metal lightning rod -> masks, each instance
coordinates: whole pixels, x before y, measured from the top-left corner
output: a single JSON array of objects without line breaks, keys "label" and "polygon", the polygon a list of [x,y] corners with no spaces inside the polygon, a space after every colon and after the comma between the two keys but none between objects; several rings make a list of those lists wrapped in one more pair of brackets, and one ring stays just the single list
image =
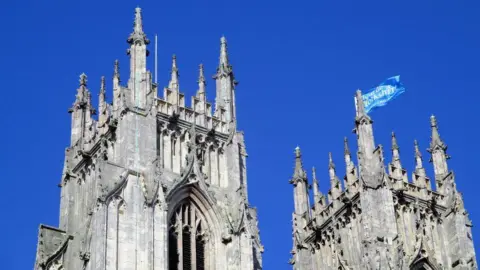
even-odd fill
[{"label": "metal lightning rod", "polygon": [[158,74],[157,63],[158,62],[157,59],[158,58],[157,53],[157,46],[158,48],[157,44],[158,44],[157,34],[155,34],[155,72],[154,70],[155,74],[155,84],[157,84],[158,75],[156,74]]}]

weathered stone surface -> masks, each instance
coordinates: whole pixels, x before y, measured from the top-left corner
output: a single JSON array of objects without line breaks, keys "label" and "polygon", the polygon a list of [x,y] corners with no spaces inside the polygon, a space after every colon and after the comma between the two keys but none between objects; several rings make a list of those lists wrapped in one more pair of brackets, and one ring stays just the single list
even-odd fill
[{"label": "weathered stone surface", "polygon": [[161,98],[157,97],[158,85],[153,83],[151,73],[146,69],[148,37],[143,33],[141,10],[136,8],[134,28],[128,39],[130,60],[130,76],[126,85],[121,85],[118,60],[115,62],[113,84],[113,105],[107,103],[105,79],[101,79],[99,101],[98,120],[93,118],[97,111],[92,108],[86,75],[82,74],[75,102],[70,111],[72,118],[71,144],[66,151],[64,168],[61,183],[60,230],[41,225],[35,269],[143,269],[203,269],[214,270],[237,269],[242,270],[261,269],[263,247],[260,242],[256,211],[248,205],[244,135],[236,130],[234,95],[236,82],[227,55],[226,38],[221,38],[220,61],[216,76],[217,103],[213,114],[211,104],[206,101],[206,86],[203,65],[200,70],[198,90],[190,108],[185,105],[185,98],[180,89],[176,56],[172,62],[172,77]]},{"label": "weathered stone surface", "polygon": [[290,262],[295,270],[382,269],[397,269],[401,270],[414,269],[477,269],[477,265],[471,232],[471,224],[460,194],[456,189],[454,174],[447,169],[446,146],[440,138],[436,119],[432,116],[431,120],[432,132],[432,140],[429,150],[432,154],[437,190],[432,192],[430,180],[426,175],[418,145],[415,141],[415,154],[416,166],[412,181],[408,181],[406,172],[401,165],[399,147],[394,133],[392,136],[392,161],[389,165],[387,174],[384,163],[382,146],[375,147],[373,136],[372,119],[365,113],[361,99],[361,93],[357,91],[357,113],[355,121],[358,146],[358,172],[350,157],[350,151],[345,139],[345,157],[346,167],[345,186],[346,190],[342,192],[331,157],[329,167],[331,188],[328,198],[328,204],[318,188],[318,180],[313,172],[313,194],[314,202],[312,210],[308,201],[308,182],[297,147],[294,178],[290,181],[294,186],[294,195],[295,207],[293,229],[293,241],[294,245]]}]

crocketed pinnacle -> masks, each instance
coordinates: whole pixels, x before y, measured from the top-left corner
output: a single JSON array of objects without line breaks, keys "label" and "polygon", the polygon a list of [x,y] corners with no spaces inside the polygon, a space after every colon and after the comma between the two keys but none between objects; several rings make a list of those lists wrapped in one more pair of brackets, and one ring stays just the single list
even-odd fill
[{"label": "crocketed pinnacle", "polygon": [[105,76],[102,76],[101,79],[100,94],[101,96],[102,94],[104,98],[105,97],[106,89]]},{"label": "crocketed pinnacle", "polygon": [[313,191],[314,197],[317,197],[321,195],[320,193],[319,184],[319,183],[316,176],[316,171],[315,167],[312,167],[313,186]]},{"label": "crocketed pinnacle", "polygon": [[221,40],[221,46],[220,61],[220,65],[228,66],[229,65],[228,56],[227,45],[227,41],[224,35],[223,37],[222,35]]},{"label": "crocketed pinnacle", "polygon": [[127,40],[128,43],[132,44],[138,41],[142,43],[147,44],[149,43],[149,41],[145,34],[143,30],[143,25],[141,12],[141,8],[137,7],[135,10],[135,17],[133,27],[133,32],[132,32]]},{"label": "crocketed pinnacle", "polygon": [[441,139],[438,130],[438,126],[436,118],[433,114],[430,118],[431,125],[432,131],[430,147],[429,151],[431,152],[437,147],[438,147],[442,150],[445,151],[447,147]]},{"label": "crocketed pinnacle", "polygon": [[306,174],[303,168],[303,164],[302,161],[300,148],[297,146],[295,149],[295,165],[293,178],[296,179],[304,179],[306,176]]},{"label": "crocketed pinnacle", "polygon": [[396,137],[395,133],[392,131],[391,137],[392,139],[392,151],[397,150],[398,152],[399,148]]},{"label": "crocketed pinnacle", "polygon": [[330,180],[332,181],[337,180],[336,174],[335,165],[332,158],[332,154],[333,153],[329,152],[329,172]]},{"label": "crocketed pinnacle", "polygon": [[334,198],[337,198],[339,195],[339,190],[341,193],[341,185],[339,180],[336,174],[335,165],[333,161],[331,152],[329,152],[329,172],[331,188],[333,190],[335,190],[334,194],[332,193]]},{"label": "crocketed pinnacle", "polygon": [[175,90],[178,91],[179,89],[179,74],[177,66],[177,62],[176,55],[173,55],[172,57],[172,61],[171,78],[169,83],[169,87],[171,90]]},{"label": "crocketed pinnacle", "polygon": [[335,170],[335,165],[332,158],[332,154],[333,153],[329,152],[329,169],[331,169]]},{"label": "crocketed pinnacle", "polygon": [[414,145],[415,157],[415,161],[416,165],[415,165],[417,169],[423,168],[423,162],[422,155],[419,149],[418,141],[416,140],[414,140]]},{"label": "crocketed pinnacle", "polygon": [[344,155],[346,156],[350,156],[351,153],[350,152],[348,144],[348,140],[347,137],[344,137]]},{"label": "crocketed pinnacle", "polygon": [[198,83],[199,87],[197,92],[197,96],[200,96],[201,94],[205,94],[206,90],[205,91],[206,86],[206,82],[204,74],[204,66],[205,65],[201,64],[199,66],[199,74]]},{"label": "crocketed pinnacle", "polygon": [[83,86],[86,87],[87,85],[87,75],[84,73],[83,72],[80,76],[79,82],[79,86]]},{"label": "crocketed pinnacle", "polygon": [[226,37],[222,36],[220,41],[221,44],[219,61],[219,65],[217,69],[217,74],[213,78],[217,78],[223,75],[225,76],[231,74],[232,70],[232,68],[229,62],[227,46],[227,42]]},{"label": "crocketed pinnacle", "polygon": [[360,89],[359,88],[356,92],[357,109],[356,107],[357,115],[358,117],[362,116],[367,115],[365,111],[364,103],[363,102],[362,93]]},{"label": "crocketed pinnacle", "polygon": [[114,65],[114,77],[118,79],[120,78],[120,73],[119,60],[117,60],[119,59],[115,60]]}]

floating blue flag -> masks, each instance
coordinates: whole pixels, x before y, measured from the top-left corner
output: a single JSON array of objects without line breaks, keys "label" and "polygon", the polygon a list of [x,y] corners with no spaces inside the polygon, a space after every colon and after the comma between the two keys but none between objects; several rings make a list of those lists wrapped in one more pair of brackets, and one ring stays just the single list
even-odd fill
[{"label": "floating blue flag", "polygon": [[406,91],[403,85],[400,81],[400,76],[394,76],[387,79],[375,88],[369,90],[369,92],[363,95],[363,102],[367,113],[371,111],[373,108],[385,106],[389,101],[394,99]]}]

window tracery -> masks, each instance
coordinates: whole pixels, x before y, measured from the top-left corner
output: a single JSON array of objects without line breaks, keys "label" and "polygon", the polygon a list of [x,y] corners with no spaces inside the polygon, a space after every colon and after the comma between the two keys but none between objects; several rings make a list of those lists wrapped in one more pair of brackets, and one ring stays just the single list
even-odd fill
[{"label": "window tracery", "polygon": [[192,201],[188,200],[178,206],[170,218],[169,231],[169,270],[203,270],[207,269],[206,264],[206,256],[208,252],[207,247],[207,225],[203,216],[200,211]]}]

